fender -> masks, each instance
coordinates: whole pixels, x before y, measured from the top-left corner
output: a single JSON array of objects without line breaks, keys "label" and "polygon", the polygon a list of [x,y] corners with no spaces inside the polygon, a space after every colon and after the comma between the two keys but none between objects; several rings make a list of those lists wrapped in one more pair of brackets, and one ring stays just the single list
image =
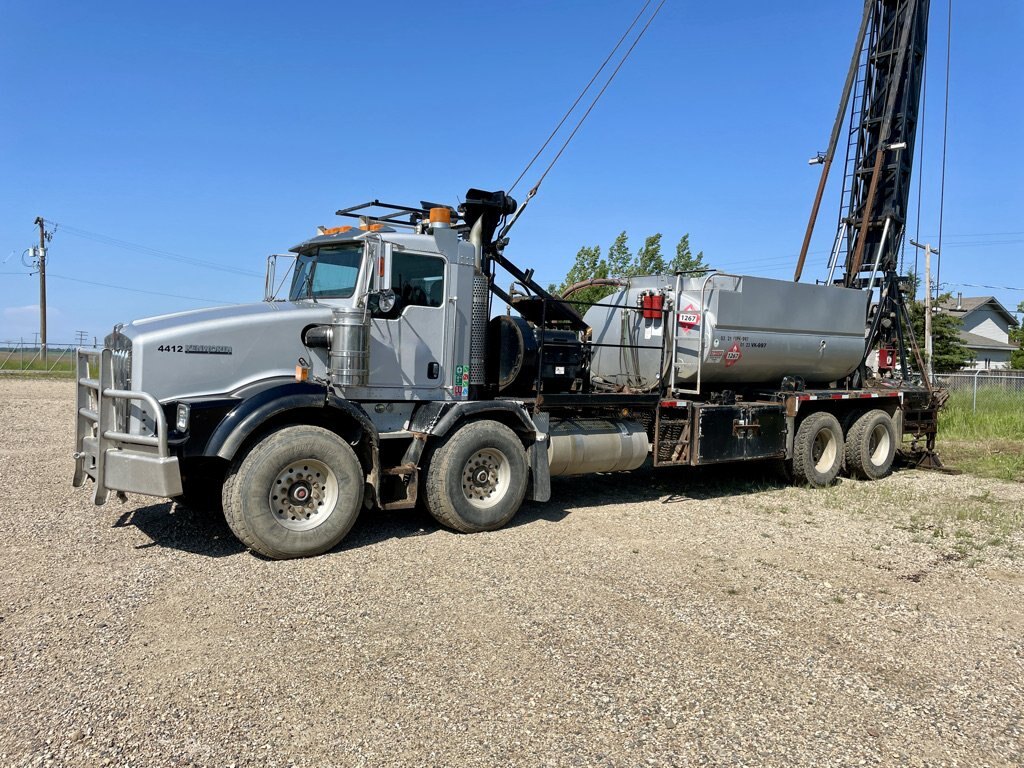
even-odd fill
[{"label": "fender", "polygon": [[[508,400],[481,401],[430,402],[417,410],[410,419],[409,430],[414,433],[436,437],[444,437],[462,418],[495,413],[512,414],[517,422],[517,431],[532,438],[526,450],[530,467],[530,482],[526,497],[531,500],[544,502],[550,499],[550,478],[547,449],[548,435],[548,414],[540,413],[532,417],[524,402]],[[418,465],[424,446],[425,438],[412,441],[404,459],[405,464]]]},{"label": "fender", "polygon": [[208,456],[216,456],[228,460],[232,460],[246,440],[262,425],[268,420],[287,411],[304,408],[324,408],[329,406],[345,413],[353,419],[371,439],[375,455],[377,439],[376,430],[366,414],[357,406],[331,393],[325,385],[291,381],[263,389],[239,402],[224,418],[212,433],[203,453]]},{"label": "fender", "polygon": [[524,402],[509,400],[495,400],[491,401],[439,401],[429,402],[415,412],[410,420],[409,430],[441,438],[460,420],[467,417],[496,412],[512,414],[516,419],[522,431],[536,437],[539,433],[542,439],[546,434],[536,426]]}]

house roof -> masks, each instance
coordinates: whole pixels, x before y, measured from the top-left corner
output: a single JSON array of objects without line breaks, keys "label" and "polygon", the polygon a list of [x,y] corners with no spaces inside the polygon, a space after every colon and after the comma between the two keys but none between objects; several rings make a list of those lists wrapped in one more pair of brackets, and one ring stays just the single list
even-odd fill
[{"label": "house roof", "polygon": [[1019,349],[1019,345],[996,341],[976,334],[960,331],[959,334],[960,339],[969,349],[1004,350],[1009,350],[1011,351]]},{"label": "house roof", "polygon": [[982,297],[961,297],[958,302],[958,298],[952,297],[939,303],[940,308],[952,315],[962,318],[981,308],[991,304],[993,309],[1002,314],[1011,326],[1016,328],[1019,324],[1014,315],[1009,312],[994,296],[984,296]]}]

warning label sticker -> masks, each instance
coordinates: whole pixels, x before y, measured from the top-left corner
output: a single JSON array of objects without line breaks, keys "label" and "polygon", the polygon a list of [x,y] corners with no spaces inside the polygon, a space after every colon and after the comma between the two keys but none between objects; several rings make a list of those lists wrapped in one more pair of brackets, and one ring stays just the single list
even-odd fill
[{"label": "warning label sticker", "polygon": [[452,392],[455,399],[468,400],[470,365],[458,365],[455,370]]},{"label": "warning label sticker", "polygon": [[725,354],[725,366],[730,367],[739,362],[742,356],[739,343],[738,341],[732,344]]},{"label": "warning label sticker", "polygon": [[690,302],[682,311],[678,313],[678,323],[685,333],[689,333],[700,325],[700,311]]},{"label": "warning label sticker", "polygon": [[723,359],[725,354],[724,350],[718,349],[713,349],[708,353],[707,362],[710,363],[721,363]]}]

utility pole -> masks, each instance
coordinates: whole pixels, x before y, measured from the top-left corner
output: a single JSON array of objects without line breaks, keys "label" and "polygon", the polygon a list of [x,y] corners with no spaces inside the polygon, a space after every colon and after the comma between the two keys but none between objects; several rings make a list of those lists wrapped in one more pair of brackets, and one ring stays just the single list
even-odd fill
[{"label": "utility pole", "polygon": [[925,281],[926,285],[924,325],[925,341],[925,360],[927,381],[931,382],[933,365],[932,359],[933,345],[932,332],[931,279],[930,270],[932,253],[938,255],[939,251],[931,247],[930,243],[922,244],[910,239],[910,245],[925,251]]},{"label": "utility pole", "polygon": [[45,229],[45,220],[41,217],[37,217],[34,222],[39,228],[38,266],[40,281],[40,324],[41,354],[44,370],[47,363],[46,292],[45,271],[47,233]]}]

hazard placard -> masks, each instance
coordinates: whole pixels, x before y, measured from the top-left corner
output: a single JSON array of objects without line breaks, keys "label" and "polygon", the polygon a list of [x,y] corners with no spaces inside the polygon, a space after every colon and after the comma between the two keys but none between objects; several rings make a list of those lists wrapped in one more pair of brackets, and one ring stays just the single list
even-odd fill
[{"label": "hazard placard", "polygon": [[739,362],[742,356],[741,350],[738,342],[734,342],[725,353],[725,366],[730,367]]},{"label": "hazard placard", "polygon": [[678,313],[678,321],[679,327],[687,334],[700,325],[700,311],[691,303]]}]

